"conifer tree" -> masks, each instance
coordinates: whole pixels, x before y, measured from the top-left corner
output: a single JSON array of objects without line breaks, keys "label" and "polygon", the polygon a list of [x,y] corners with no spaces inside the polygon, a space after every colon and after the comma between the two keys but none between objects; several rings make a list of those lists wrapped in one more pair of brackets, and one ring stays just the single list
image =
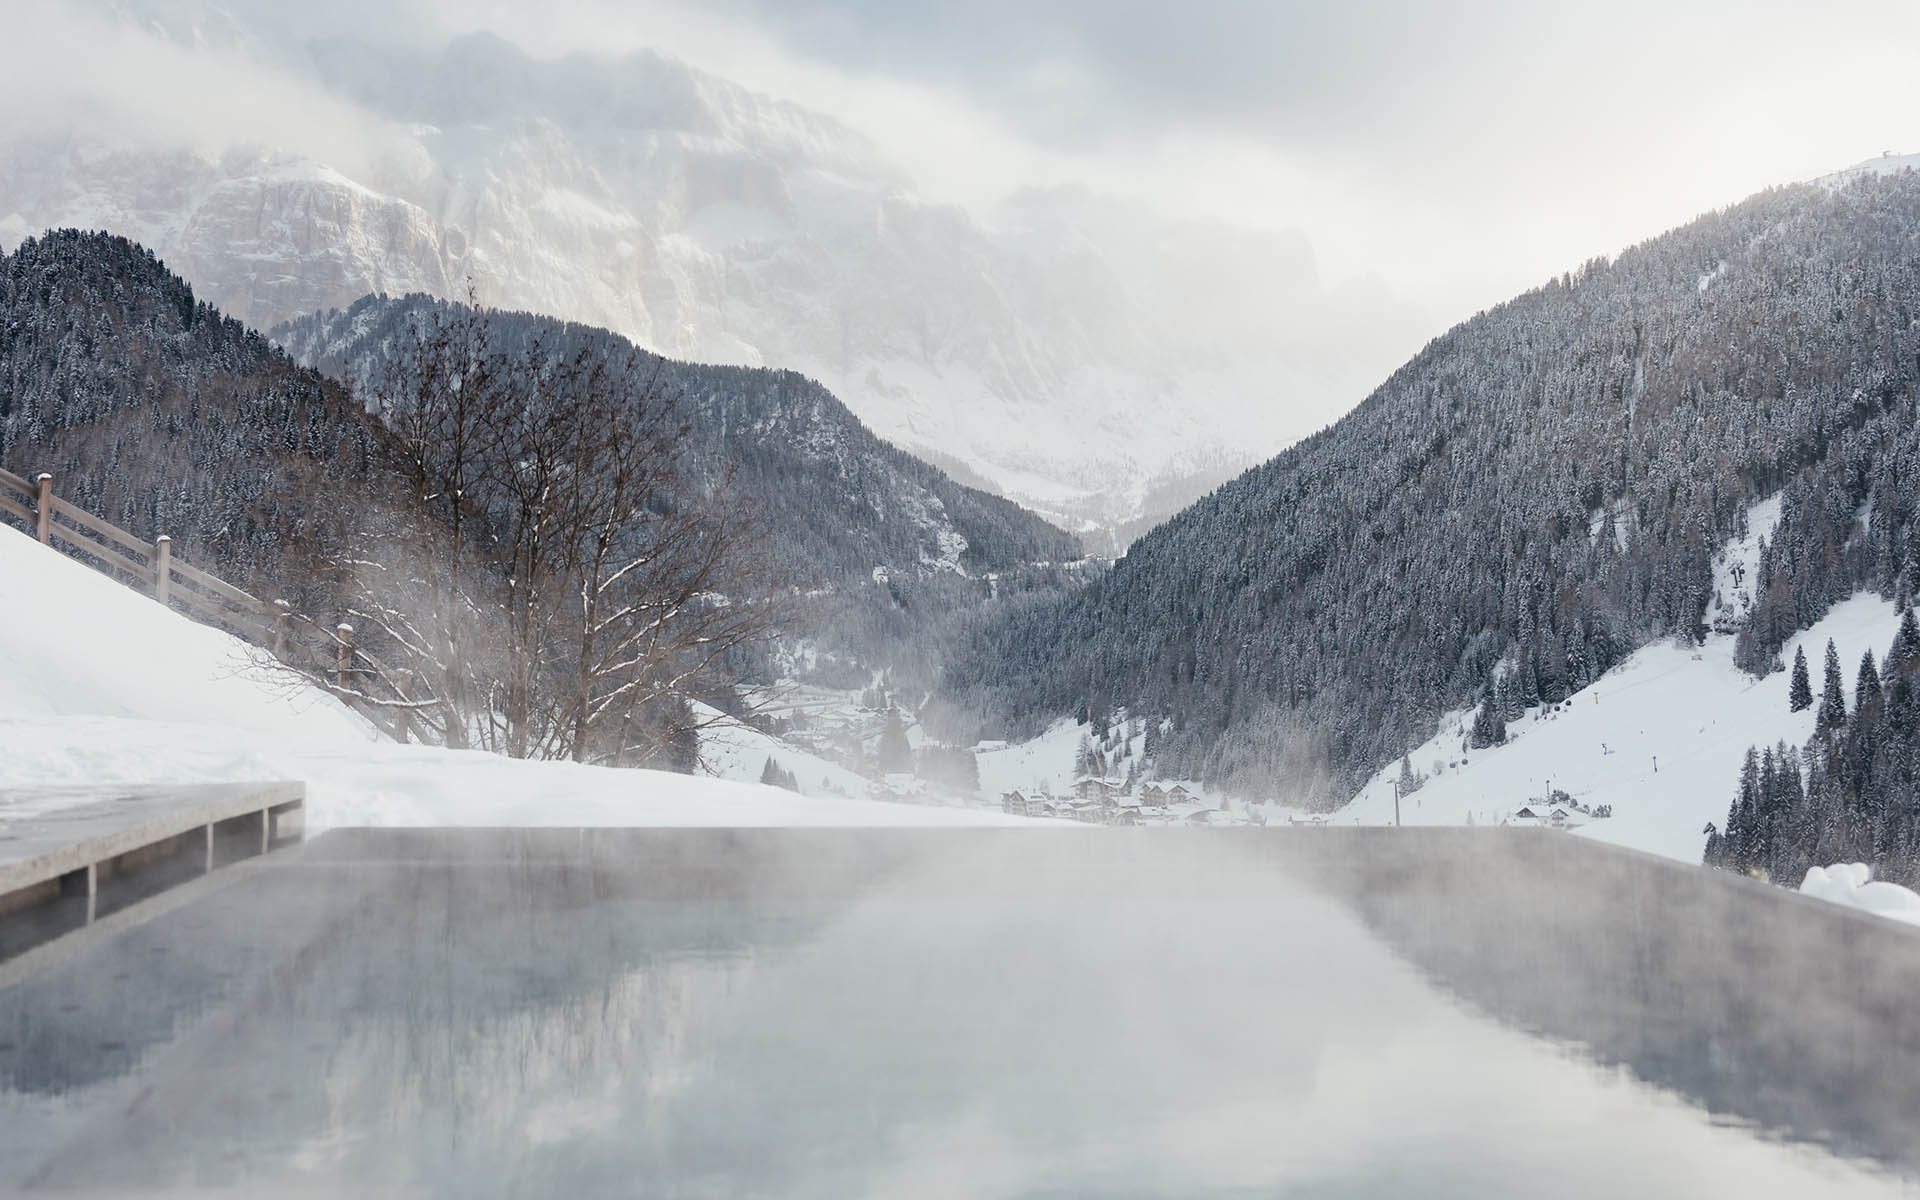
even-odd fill
[{"label": "conifer tree", "polygon": [[1837,650],[1833,640],[1828,640],[1825,656],[1823,693],[1818,715],[1818,727],[1823,730],[1836,729],[1845,723],[1847,714],[1844,700],[1841,671]]},{"label": "conifer tree", "polygon": [[1760,760],[1757,748],[1750,746],[1744,759],[1736,795],[1730,806],[1723,838],[1718,848],[1721,858],[1721,866],[1734,871],[1744,871],[1750,864],[1748,853],[1760,786]]},{"label": "conifer tree", "polygon": [[1813,701],[1807,664],[1803,648],[1797,648],[1792,671],[1789,696],[1790,711],[1795,712],[1803,711],[1811,706]]},{"label": "conifer tree", "polygon": [[1871,650],[1863,652],[1856,680],[1854,706],[1856,714],[1863,712],[1868,707],[1869,701],[1877,701],[1880,696],[1881,681]]},{"label": "conifer tree", "polygon": [[1476,749],[1503,744],[1506,739],[1505,719],[1494,696],[1489,693],[1475,716],[1469,738],[1469,747]]},{"label": "conifer tree", "polygon": [[1920,658],[1920,626],[1916,622],[1913,610],[1910,606],[1903,612],[1899,629],[1887,657],[1887,666],[1884,674],[1890,677],[1898,673],[1902,667]]},{"label": "conifer tree", "polygon": [[913,766],[913,754],[897,709],[889,708],[877,750],[878,767],[884,773],[896,773],[910,771]]}]

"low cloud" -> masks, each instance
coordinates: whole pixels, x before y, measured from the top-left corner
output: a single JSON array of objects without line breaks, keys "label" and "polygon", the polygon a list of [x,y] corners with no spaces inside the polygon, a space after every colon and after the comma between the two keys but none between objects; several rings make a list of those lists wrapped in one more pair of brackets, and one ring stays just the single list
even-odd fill
[{"label": "low cloud", "polygon": [[36,4],[7,18],[10,41],[18,49],[0,77],[0,105],[7,135],[40,138],[84,134],[90,143],[183,149],[214,157],[237,146],[292,147],[351,174],[367,171],[404,149],[405,133],[287,69],[244,40],[181,34],[155,23],[138,23],[75,7]]}]

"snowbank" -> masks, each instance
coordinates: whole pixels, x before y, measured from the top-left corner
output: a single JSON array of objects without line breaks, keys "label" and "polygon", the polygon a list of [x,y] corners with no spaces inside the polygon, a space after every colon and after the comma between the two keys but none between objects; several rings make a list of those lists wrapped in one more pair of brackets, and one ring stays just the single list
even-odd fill
[{"label": "snowbank", "polygon": [[1803,894],[1867,911],[1899,921],[1920,925],[1920,894],[1899,885],[1871,880],[1871,868],[1862,862],[1810,868],[1799,889]]},{"label": "snowbank", "polygon": [[[121,784],[297,779],[309,785],[308,828],[352,825],[768,826],[785,825],[881,826],[1026,823],[1001,813],[807,796],[753,783],[556,763],[519,762],[482,753],[393,744],[336,699],[273,670],[258,651],[224,633],[195,623],[8,527],[0,526],[0,787],[90,783]],[[761,754],[767,747],[749,740],[738,753]]]}]

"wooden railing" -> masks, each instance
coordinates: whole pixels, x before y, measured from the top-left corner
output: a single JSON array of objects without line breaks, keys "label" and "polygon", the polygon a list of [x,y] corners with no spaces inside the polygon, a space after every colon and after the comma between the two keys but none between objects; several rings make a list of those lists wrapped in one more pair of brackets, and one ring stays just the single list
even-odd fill
[{"label": "wooden railing", "polygon": [[375,696],[372,687],[395,691],[387,682],[406,678],[354,643],[354,629],[346,623],[329,626],[296,612],[286,600],[265,601],[173,556],[171,536],[162,534],[151,544],[55,495],[53,475],[42,472],[30,481],[0,468],[0,520],[11,518],[45,544],[152,595],[155,599],[198,622],[218,627],[271,652],[276,659],[314,680],[356,708],[399,741],[409,740],[410,724],[406,695]]}]

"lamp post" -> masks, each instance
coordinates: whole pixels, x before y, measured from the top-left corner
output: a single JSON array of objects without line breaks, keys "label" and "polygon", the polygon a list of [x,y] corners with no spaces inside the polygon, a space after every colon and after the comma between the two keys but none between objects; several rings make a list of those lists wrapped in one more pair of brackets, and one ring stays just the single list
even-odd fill
[{"label": "lamp post", "polygon": [[1393,786],[1395,817],[1394,825],[1398,828],[1401,824],[1400,808],[1401,790],[1400,781],[1396,778],[1393,782]]}]

